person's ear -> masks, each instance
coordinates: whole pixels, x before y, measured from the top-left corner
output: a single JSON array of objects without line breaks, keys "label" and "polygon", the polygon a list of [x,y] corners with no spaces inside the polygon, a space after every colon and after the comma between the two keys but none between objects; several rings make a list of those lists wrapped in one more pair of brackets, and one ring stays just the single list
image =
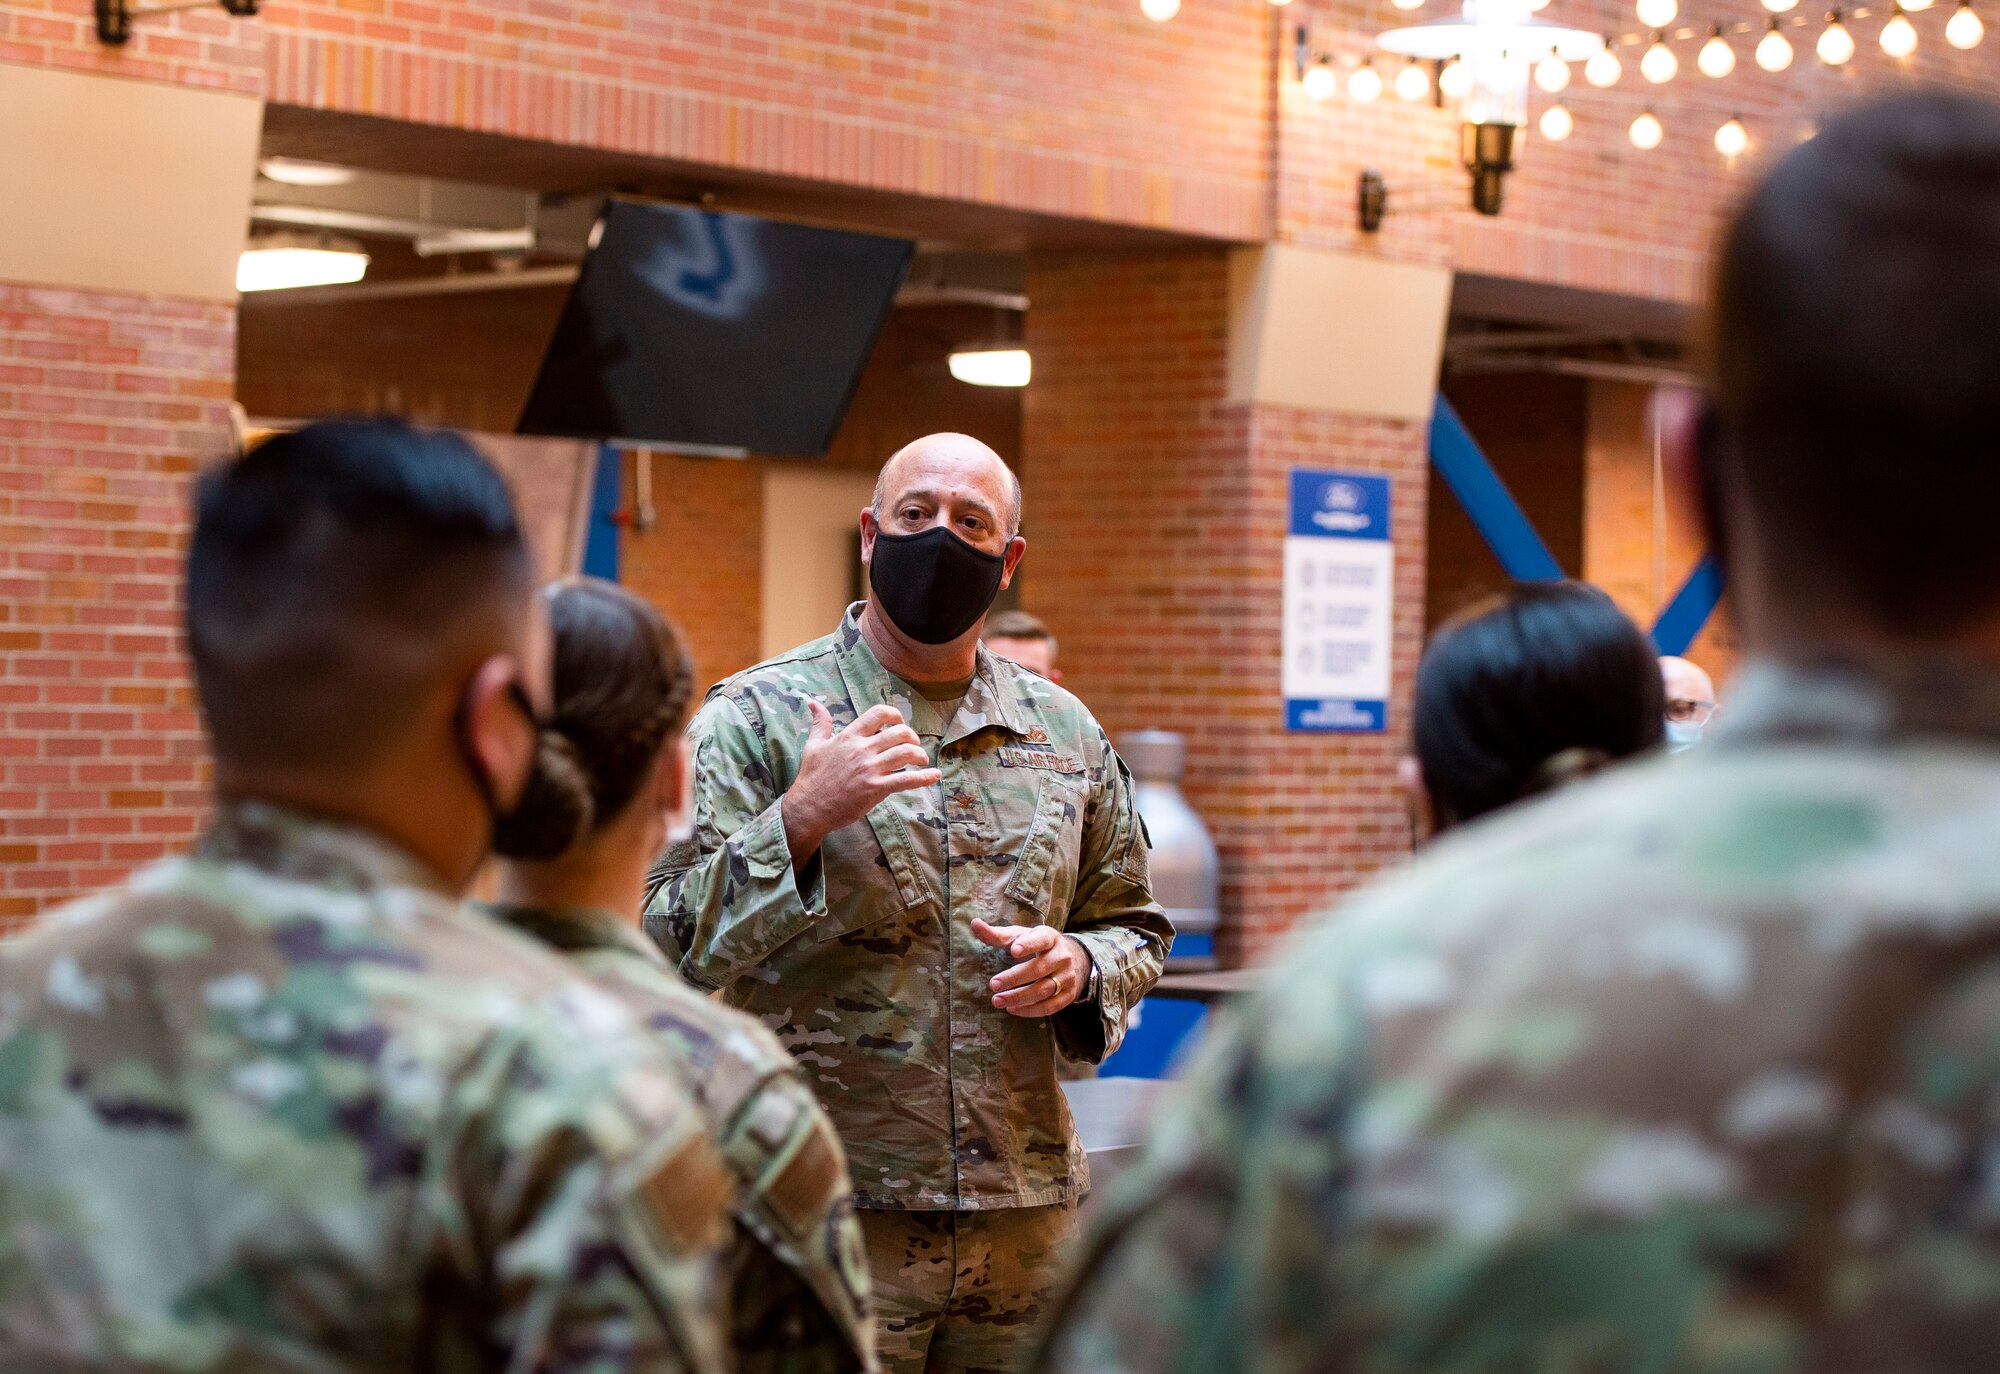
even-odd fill
[{"label": "person's ear", "polygon": [[1414,755],[1400,759],[1397,771],[1399,789],[1403,794],[1414,846],[1420,846],[1434,837],[1437,832],[1436,808],[1425,782],[1421,763]]},{"label": "person's ear", "polygon": [[863,568],[872,564],[872,555],[879,528],[872,506],[861,509],[859,520],[859,525],[861,540],[861,560]]},{"label": "person's ear", "polygon": [[483,661],[473,673],[462,698],[463,744],[491,790],[493,806],[504,813],[518,802],[533,766],[540,731],[524,705],[520,666],[510,655],[496,655]]},{"label": "person's ear", "polygon": [[1706,449],[1719,439],[1719,425],[1703,394],[1688,387],[1662,387],[1656,390],[1649,405],[1650,428],[1658,435],[1663,475],[1669,500],[1698,526],[1706,544],[1716,545],[1718,531],[1713,528],[1717,494],[1712,488],[1716,470]]},{"label": "person's ear", "polygon": [[1003,590],[1009,586],[1025,552],[1026,546],[1026,539],[1016,534],[1009,542],[1003,553],[1004,566],[1000,587]]}]

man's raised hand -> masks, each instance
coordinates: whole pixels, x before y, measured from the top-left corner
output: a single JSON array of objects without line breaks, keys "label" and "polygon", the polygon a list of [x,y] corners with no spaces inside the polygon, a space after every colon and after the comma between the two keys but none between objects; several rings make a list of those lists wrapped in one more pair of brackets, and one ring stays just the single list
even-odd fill
[{"label": "man's raised hand", "polygon": [[975,917],[970,924],[974,935],[984,944],[1005,950],[1017,962],[988,981],[994,1006],[1022,1018],[1049,1017],[1074,1004],[1083,991],[1091,970],[1091,959],[1079,941],[1050,927],[995,926]]},{"label": "man's raised hand", "polygon": [[788,845],[796,868],[811,859],[828,834],[863,818],[876,805],[894,793],[937,785],[942,773],[931,765],[920,739],[894,705],[876,705],[836,732],[828,708],[817,698],[807,698],[812,719],[797,776],[783,797],[781,809]]}]

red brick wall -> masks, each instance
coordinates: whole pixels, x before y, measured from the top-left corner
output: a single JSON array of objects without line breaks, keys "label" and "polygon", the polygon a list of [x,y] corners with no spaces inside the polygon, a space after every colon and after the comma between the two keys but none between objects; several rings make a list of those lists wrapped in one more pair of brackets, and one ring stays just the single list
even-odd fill
[{"label": "red brick wall", "polygon": [[[699,683],[704,687],[760,659],[762,529],[762,468],[757,462],[657,456],[650,458],[658,523],[648,530],[625,529],[621,542],[621,582],[658,604],[682,630],[693,656]],[[634,464],[645,458],[627,454],[624,489],[629,509],[634,489]]]},{"label": "red brick wall", "polygon": [[0,928],[45,904],[112,881],[189,838],[206,803],[207,772],[192,695],[179,651],[178,591],[190,473],[226,440],[235,315],[226,305],[0,285],[0,710]]},{"label": "red brick wall", "polygon": [[[1029,608],[1048,619],[1062,641],[1065,679],[1115,733],[1142,726],[1176,729],[1190,737],[1186,791],[1215,832],[1222,856],[1227,946],[1235,956],[1255,957],[1298,916],[1380,867],[1408,843],[1393,785],[1407,724],[1408,691],[1423,619],[1424,433],[1421,425],[1225,403],[1226,271],[1223,253],[1198,251],[1124,258],[1048,257],[1033,264],[1028,332],[1038,374],[1024,401],[1024,441],[1038,533]],[[1279,604],[1287,474],[1296,465],[1388,473],[1395,481],[1397,647],[1390,733],[1380,736],[1293,735],[1282,728]]]}]

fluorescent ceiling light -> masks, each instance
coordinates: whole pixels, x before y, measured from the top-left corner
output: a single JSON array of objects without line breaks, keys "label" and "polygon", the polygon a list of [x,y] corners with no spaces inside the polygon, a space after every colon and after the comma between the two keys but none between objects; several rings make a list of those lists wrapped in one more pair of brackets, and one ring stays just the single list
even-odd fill
[{"label": "fluorescent ceiling light", "polygon": [[287,244],[252,246],[240,255],[237,276],[238,292],[255,292],[349,283],[361,280],[369,263],[369,256],[358,249]]},{"label": "fluorescent ceiling light", "polygon": [[949,355],[948,364],[952,376],[960,381],[975,385],[995,387],[1026,387],[1031,379],[1031,358],[1028,350],[1017,348],[988,349],[956,351]]},{"label": "fluorescent ceiling light", "polygon": [[268,157],[261,160],[259,167],[261,174],[270,180],[294,186],[323,187],[344,185],[353,181],[358,174],[356,169],[339,165],[281,157]]}]

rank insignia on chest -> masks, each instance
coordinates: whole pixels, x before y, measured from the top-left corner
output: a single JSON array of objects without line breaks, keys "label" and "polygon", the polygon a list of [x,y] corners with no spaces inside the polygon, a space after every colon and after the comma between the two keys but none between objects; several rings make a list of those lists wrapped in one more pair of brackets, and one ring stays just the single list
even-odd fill
[{"label": "rank insignia on chest", "polygon": [[1046,745],[1050,742],[1046,729],[1038,726],[1030,729],[1024,737],[1025,741],[1030,744]]},{"label": "rank insignia on chest", "polygon": [[1031,745],[1004,745],[995,752],[1002,767],[1038,769],[1067,774],[1081,773],[1085,769],[1082,760],[1075,756],[1058,752],[1044,744],[1039,746]]}]

